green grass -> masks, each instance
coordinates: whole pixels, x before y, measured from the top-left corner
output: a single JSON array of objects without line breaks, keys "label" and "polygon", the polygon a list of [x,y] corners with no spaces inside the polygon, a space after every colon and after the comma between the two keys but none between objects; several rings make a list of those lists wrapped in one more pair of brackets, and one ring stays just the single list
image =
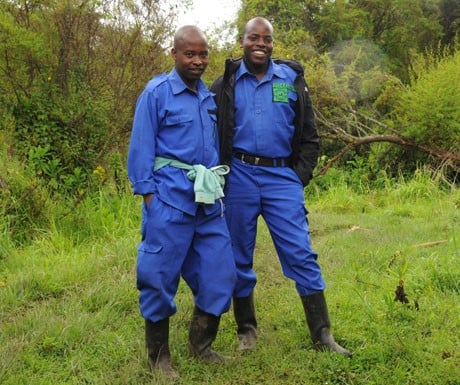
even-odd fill
[{"label": "green grass", "polygon": [[[265,225],[260,221],[255,263],[259,279],[255,295],[260,334],[257,349],[250,353],[239,353],[232,312],[223,315],[220,330],[213,347],[231,358],[223,365],[206,365],[188,357],[187,335],[192,306],[191,294],[183,282],[177,297],[178,312],[171,320],[171,349],[174,364],[181,376],[180,384],[367,384],[431,384],[460,385],[460,309],[459,305],[460,279],[460,194],[458,190],[442,191],[416,179],[381,190],[357,195],[344,184],[321,193],[310,187],[306,196],[313,243],[327,283],[326,291],[333,333],[339,342],[355,353],[352,359],[328,353],[319,353],[310,349],[310,342],[300,300],[295,292],[294,283],[283,276]],[[73,214],[53,218],[51,228],[26,247],[14,248],[3,234],[1,250],[9,251],[0,261],[0,381],[4,385],[35,384],[168,384],[162,377],[147,370],[143,336],[143,321],[139,314],[135,284],[136,245],[139,240],[139,201],[128,194],[121,198],[102,194],[94,199],[83,202]],[[394,292],[400,279],[404,280],[409,306],[394,301]]]}]

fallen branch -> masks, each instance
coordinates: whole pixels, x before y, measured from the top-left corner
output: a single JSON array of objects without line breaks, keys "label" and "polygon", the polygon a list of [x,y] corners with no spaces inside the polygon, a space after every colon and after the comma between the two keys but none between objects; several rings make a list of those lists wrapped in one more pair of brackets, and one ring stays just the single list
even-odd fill
[{"label": "fallen branch", "polygon": [[440,241],[436,241],[421,243],[412,245],[412,247],[429,247],[448,242],[447,240],[438,240]]},{"label": "fallen branch", "polygon": [[[315,113],[317,121],[326,127],[330,131],[322,134],[322,137],[330,138],[336,140],[341,140],[346,144],[339,153],[329,160],[323,168],[318,173],[318,175],[324,175],[327,171],[336,161],[340,159],[352,149],[364,145],[379,142],[386,142],[391,143],[422,152],[426,153],[440,160],[442,164],[450,166],[455,172],[460,172],[460,153],[441,149],[426,145],[417,143],[410,139],[400,136],[397,131],[393,128],[377,120],[351,109],[347,112],[351,114],[343,117],[345,126],[353,127],[363,137],[351,133],[333,121],[327,119],[319,110],[315,109]],[[377,126],[389,132],[389,134],[379,134],[373,130],[372,125]],[[369,125],[365,124],[357,118],[357,116],[371,123]]]},{"label": "fallen branch", "polygon": [[460,171],[460,154],[448,151],[444,151],[439,149],[419,144],[405,138],[394,135],[377,135],[362,137],[353,137],[349,135],[345,137],[341,137],[341,139],[348,143],[339,153],[329,160],[325,166],[319,171],[318,175],[324,175],[331,166],[334,163],[345,155],[349,151],[354,148],[363,145],[378,142],[387,142],[396,144],[427,153],[439,159],[448,164],[457,171]]}]

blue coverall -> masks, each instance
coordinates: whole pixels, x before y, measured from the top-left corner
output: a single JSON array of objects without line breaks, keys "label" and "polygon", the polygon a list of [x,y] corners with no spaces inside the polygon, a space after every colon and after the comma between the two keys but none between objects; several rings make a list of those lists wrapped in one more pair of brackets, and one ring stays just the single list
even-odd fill
[{"label": "blue coverall", "polygon": [[198,81],[196,93],[187,88],[174,68],[170,73],[156,76],[149,82],[137,101],[128,155],[128,175],[132,183],[134,194],[155,194],[149,205],[142,204],[142,240],[138,247],[137,268],[137,286],[140,292],[139,301],[142,316],[152,322],[157,322],[174,314],[177,309],[174,301],[181,275],[192,290],[195,305],[205,312],[218,316],[229,309],[236,278],[234,259],[231,250],[230,239],[223,212],[223,203],[219,200],[212,204],[195,203],[193,182],[187,178],[187,171],[169,165],[154,171],[156,157],[171,158],[190,165],[200,164],[208,168],[218,165],[218,143],[215,112],[216,106],[211,94],[202,81]]},{"label": "blue coverall", "polygon": [[[312,250],[304,199],[302,182],[291,167],[269,167],[249,164],[233,157],[231,164],[231,171],[228,177],[226,193],[226,217],[232,239],[233,251],[237,267],[238,279],[234,295],[238,297],[248,297],[252,292],[256,284],[256,275],[253,269],[253,256],[256,238],[258,218],[261,214],[267,225],[274,243],[284,274],[295,281],[297,290],[300,295],[307,295],[324,290],[325,284],[320,267],[317,262],[317,253]],[[235,85],[235,124],[233,142],[233,151],[270,158],[289,158],[292,151],[291,144],[294,133],[295,103],[297,96],[293,85],[296,73],[286,65],[279,65],[271,61],[265,77],[259,82],[255,76],[249,72],[243,61],[237,71]]]}]

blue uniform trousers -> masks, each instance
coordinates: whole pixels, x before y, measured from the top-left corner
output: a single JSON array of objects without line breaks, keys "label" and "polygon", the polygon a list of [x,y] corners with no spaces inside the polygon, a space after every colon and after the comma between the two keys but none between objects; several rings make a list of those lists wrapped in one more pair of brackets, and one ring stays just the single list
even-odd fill
[{"label": "blue uniform trousers", "polygon": [[324,290],[325,286],[320,267],[317,262],[317,253],[312,250],[307,219],[302,184],[293,170],[288,167],[272,167],[256,166],[245,163],[237,159],[233,159],[228,180],[225,200],[226,204],[226,217],[232,240],[233,253],[236,262],[237,274],[237,282],[234,293],[235,297],[245,297],[251,294],[256,284],[256,275],[253,269],[253,255],[255,246],[257,230],[257,220],[260,215],[264,218],[275,246],[284,275],[295,281],[297,290],[300,295],[307,295]]},{"label": "blue uniform trousers", "polygon": [[[229,235],[219,202],[212,206],[208,206],[205,213],[203,206],[199,206],[195,216],[189,215],[166,204],[160,200],[155,195],[148,206],[143,203],[142,214],[142,241],[138,247],[137,270],[137,287],[140,291],[139,301],[142,316],[154,323],[174,314],[177,310],[174,298],[177,292],[181,274],[194,295],[195,305],[205,312],[218,316],[229,309],[236,279],[235,266],[232,254]],[[210,212],[210,207],[215,209]]]}]

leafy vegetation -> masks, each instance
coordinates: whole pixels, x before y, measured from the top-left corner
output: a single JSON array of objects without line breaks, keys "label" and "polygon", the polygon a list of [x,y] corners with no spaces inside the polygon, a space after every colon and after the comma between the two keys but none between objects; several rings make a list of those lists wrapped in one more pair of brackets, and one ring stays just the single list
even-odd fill
[{"label": "leafy vegetation", "polygon": [[445,57],[434,63],[425,59],[418,63],[414,63],[414,77],[411,87],[401,91],[395,98],[397,104],[392,113],[396,122],[405,128],[404,134],[419,142],[435,147],[448,149],[454,152],[460,152],[460,99],[457,92],[460,88],[460,73],[456,70],[460,65],[460,52],[456,51],[453,55]]}]

